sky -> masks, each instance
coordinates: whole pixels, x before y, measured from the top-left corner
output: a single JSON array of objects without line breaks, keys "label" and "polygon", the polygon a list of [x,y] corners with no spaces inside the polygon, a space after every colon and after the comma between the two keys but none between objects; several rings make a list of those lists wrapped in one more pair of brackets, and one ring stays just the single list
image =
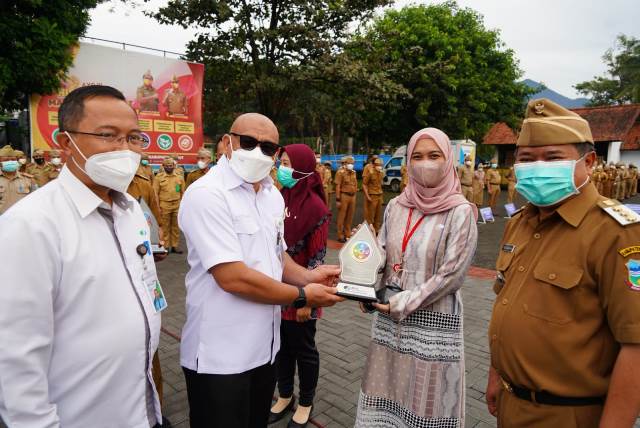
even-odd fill
[{"label": "sky", "polygon": [[[579,96],[573,87],[577,83],[588,80],[605,72],[602,56],[607,49],[614,47],[617,35],[624,34],[640,38],[640,7],[637,0],[519,0],[457,0],[460,6],[473,8],[484,16],[486,28],[499,30],[507,47],[513,49],[524,73],[523,77],[542,82],[549,88],[571,98]],[[144,15],[143,10],[156,10],[168,0],[152,0],[135,8],[114,1],[101,4],[91,12],[92,21],[86,36],[95,37],[181,53],[185,52],[187,42],[194,38],[196,31],[178,26],[161,25],[151,18]],[[437,0],[396,0],[395,8],[411,4],[423,4],[442,3]]]}]

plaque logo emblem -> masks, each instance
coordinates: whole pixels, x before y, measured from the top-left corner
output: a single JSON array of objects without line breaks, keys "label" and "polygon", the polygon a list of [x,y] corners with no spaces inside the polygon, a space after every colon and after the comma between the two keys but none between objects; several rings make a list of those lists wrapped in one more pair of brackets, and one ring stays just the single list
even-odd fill
[{"label": "plaque logo emblem", "polygon": [[358,241],[353,245],[352,250],[352,257],[358,262],[362,263],[367,261],[371,255],[371,249],[370,245],[366,242],[362,241]]}]

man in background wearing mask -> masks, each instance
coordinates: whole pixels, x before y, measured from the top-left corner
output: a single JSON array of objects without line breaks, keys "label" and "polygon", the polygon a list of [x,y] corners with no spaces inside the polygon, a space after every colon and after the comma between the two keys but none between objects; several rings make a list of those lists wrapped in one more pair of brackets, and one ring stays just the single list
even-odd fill
[{"label": "man in background wearing mask", "polygon": [[27,166],[27,173],[33,175],[35,181],[38,187],[42,187],[49,181],[47,175],[45,171],[48,164],[46,163],[45,158],[45,154],[43,150],[38,149],[33,152],[33,162]]},{"label": "man in background wearing mask", "polygon": [[187,240],[190,270],[186,277],[186,323],[182,331],[181,362],[185,376],[190,410],[190,427],[264,428],[267,424],[275,382],[274,360],[280,348],[280,305],[293,305],[297,308],[328,306],[342,300],[331,285],[340,273],[338,266],[321,266],[311,271],[296,264],[286,252],[284,232],[285,205],[281,194],[274,186],[269,174],[279,150],[279,134],[273,122],[263,115],[251,113],[238,116],[225,136],[226,154],[210,172],[188,188],[180,208],[179,222]]},{"label": "man in background wearing mask", "polygon": [[489,205],[494,213],[499,196],[501,192],[500,183],[501,185],[501,176],[497,168],[497,163],[492,163],[491,168],[486,172],[485,177],[487,187],[489,195]]},{"label": "man in background wearing mask", "polygon": [[184,181],[185,176],[185,172],[183,167],[179,164],[179,156],[176,152],[170,156],[172,160],[173,158],[174,164],[174,173],[182,177]]},{"label": "man in background wearing mask", "polygon": [[143,174],[144,176],[148,178],[152,185],[155,177],[152,168],[150,164],[150,159],[148,154],[146,153],[142,153],[141,160],[141,164],[139,170],[139,172]]},{"label": "man in background wearing mask", "polygon": [[350,156],[346,156],[342,158],[342,168],[336,172],[335,179],[336,205],[338,209],[337,226],[338,241],[344,243],[351,235],[352,223],[356,202],[356,194],[358,190],[358,185],[355,171],[354,170],[354,158]]},{"label": "man in background wearing mask", "polygon": [[61,154],[59,150],[51,150],[49,153],[50,158],[50,162],[45,168],[45,172],[48,182],[57,179],[63,167],[63,163],[61,158]]},{"label": "man in background wearing mask", "polygon": [[331,202],[332,194],[334,193],[332,184],[333,184],[332,170],[332,166],[330,161],[326,161],[324,165],[324,172],[322,178],[323,187],[325,196],[325,201],[329,209],[331,210]]},{"label": "man in background wearing mask", "polygon": [[185,186],[184,179],[175,172],[175,161],[170,157],[166,157],[163,162],[162,166],[163,170],[155,178],[153,183],[154,191],[158,196],[161,212],[161,218],[160,223],[164,232],[166,248],[173,253],[181,254],[184,252],[179,249],[180,239],[180,233],[178,223],[178,212]]},{"label": "man in background wearing mask", "polygon": [[19,172],[20,164],[18,161],[18,153],[8,145],[0,149],[0,216],[14,204],[37,189],[37,185],[30,174]]},{"label": "man in background wearing mask", "polygon": [[514,203],[515,199],[516,189],[516,177],[515,172],[513,167],[510,167],[509,171],[507,173],[506,177],[508,184],[508,186],[507,191],[508,189],[507,198],[507,203]]},{"label": "man in background wearing mask", "polygon": [[381,226],[382,217],[383,192],[382,185],[384,174],[382,164],[382,159],[376,157],[373,163],[373,168],[369,170],[368,174],[363,177],[362,186],[365,197],[364,214],[366,221],[375,228],[376,233],[378,233]]},{"label": "man in background wearing mask", "polygon": [[202,177],[209,171],[211,162],[211,152],[204,148],[203,148],[198,151],[197,162],[198,169],[190,172],[187,177],[186,184],[186,189],[191,184],[197,180]]},{"label": "man in background wearing mask", "polygon": [[481,162],[474,173],[473,178],[472,184],[473,192],[473,202],[478,208],[482,207],[484,198],[485,178],[484,167]]},{"label": "man in background wearing mask", "polygon": [[460,180],[462,192],[463,196],[470,202],[473,203],[473,190],[472,186],[473,182],[473,167],[471,159],[469,156],[465,156],[464,165],[459,166],[457,172]]},{"label": "man in background wearing mask", "polygon": [[497,264],[496,299],[489,329],[491,365],[486,396],[490,412],[498,417],[498,426],[513,427],[579,428],[602,427],[632,428],[640,410],[640,372],[637,368],[640,354],[640,217],[618,202],[600,195],[588,178],[597,160],[589,123],[578,115],[546,99],[529,101],[517,145],[515,169],[517,179],[516,190],[530,202],[508,222],[501,244]]},{"label": "man in background wearing mask", "polygon": [[92,85],[76,89],[67,95],[59,109],[57,142],[69,160],[56,180],[19,202],[0,218],[0,241],[11,243],[11,251],[4,252],[0,270],[0,375],[0,416],[8,426],[84,428],[95,426],[130,427],[155,427],[161,420],[160,407],[151,371],[151,359],[158,345],[161,313],[154,307],[152,291],[159,287],[149,241],[149,228],[139,204],[125,192],[139,165],[142,141],[136,114],[119,91],[108,86]]}]

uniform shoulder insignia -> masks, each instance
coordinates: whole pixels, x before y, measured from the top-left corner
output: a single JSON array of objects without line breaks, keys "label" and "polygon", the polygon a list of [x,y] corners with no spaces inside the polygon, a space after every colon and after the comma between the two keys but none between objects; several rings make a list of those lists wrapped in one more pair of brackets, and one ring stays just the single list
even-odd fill
[{"label": "uniform shoulder insignia", "polygon": [[640,216],[628,207],[616,200],[607,198],[598,202],[598,206],[621,225],[625,226],[633,224],[640,223]]}]

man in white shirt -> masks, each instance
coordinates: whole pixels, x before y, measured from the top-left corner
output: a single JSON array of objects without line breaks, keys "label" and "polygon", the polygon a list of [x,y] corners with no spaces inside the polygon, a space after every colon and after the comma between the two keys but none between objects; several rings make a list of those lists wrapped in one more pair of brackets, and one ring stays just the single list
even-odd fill
[{"label": "man in white shirt", "polygon": [[295,307],[314,306],[330,306],[343,299],[335,295],[333,284],[340,272],[338,266],[323,266],[311,271],[296,264],[287,254],[283,236],[285,209],[283,198],[269,176],[279,149],[277,128],[267,117],[257,114],[243,114],[234,122],[229,133],[224,136],[225,154],[214,168],[188,188],[182,202],[179,214],[179,224],[186,237],[190,270],[186,277],[187,297],[187,320],[182,333],[181,362],[186,379],[192,428],[216,427],[243,428],[266,427],[275,384],[274,361],[280,346],[280,305],[293,303]]},{"label": "man in white shirt", "polygon": [[151,374],[151,360],[158,345],[161,308],[154,307],[154,295],[162,291],[157,279],[149,238],[149,228],[139,204],[125,192],[140,162],[142,140],[136,114],[119,91],[110,87],[95,85],[76,89],[67,95],[59,110],[59,132],[57,140],[68,160],[58,179],[17,203],[0,218],[0,242],[10,243],[11,250],[3,252],[0,270],[0,416],[9,427],[34,428],[105,428],[110,427],[147,428],[155,426],[162,420],[158,398]]}]

